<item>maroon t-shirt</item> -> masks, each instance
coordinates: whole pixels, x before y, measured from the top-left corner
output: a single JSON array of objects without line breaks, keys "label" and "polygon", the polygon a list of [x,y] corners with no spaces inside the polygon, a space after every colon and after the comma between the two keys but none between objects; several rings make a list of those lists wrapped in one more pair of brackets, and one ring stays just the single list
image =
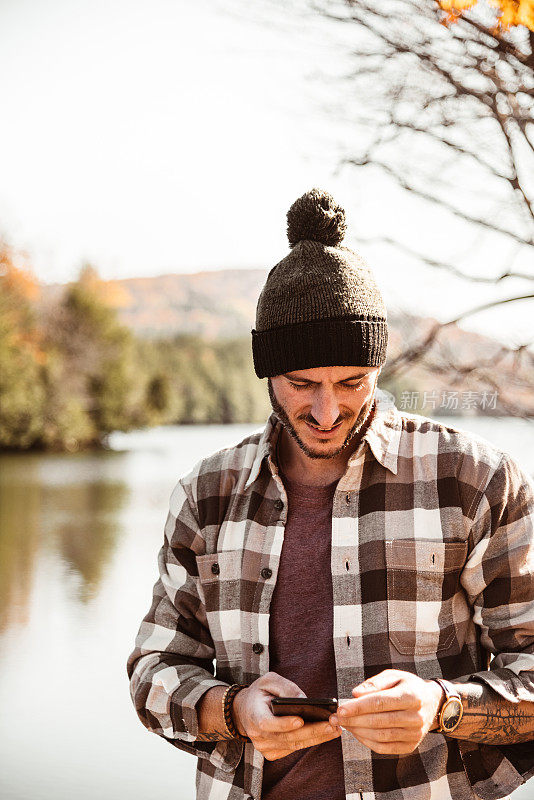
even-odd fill
[{"label": "maroon t-shirt", "polygon": [[[333,599],[331,569],[331,535],[333,498],[337,481],[323,488],[304,486],[282,476],[288,496],[288,514],[278,575],[270,610],[270,669],[294,682],[310,697],[338,697],[333,641]],[[300,750],[275,761],[264,761],[262,800],[345,800],[341,739],[337,738],[323,744]]]}]

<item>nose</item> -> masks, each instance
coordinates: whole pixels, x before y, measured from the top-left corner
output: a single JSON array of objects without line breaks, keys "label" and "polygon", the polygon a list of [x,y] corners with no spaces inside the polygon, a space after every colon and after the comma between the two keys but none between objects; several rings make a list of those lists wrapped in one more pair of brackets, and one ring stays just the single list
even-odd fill
[{"label": "nose", "polygon": [[339,406],[334,393],[333,388],[329,389],[324,387],[319,387],[315,394],[311,410],[311,414],[318,424],[322,427],[330,427],[338,420],[339,414]]}]

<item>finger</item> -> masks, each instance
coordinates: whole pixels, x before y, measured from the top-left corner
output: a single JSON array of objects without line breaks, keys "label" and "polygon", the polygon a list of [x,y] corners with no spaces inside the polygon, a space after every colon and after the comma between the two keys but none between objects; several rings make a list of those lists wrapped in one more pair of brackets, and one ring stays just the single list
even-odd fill
[{"label": "finger", "polygon": [[408,741],[416,742],[417,738],[411,730],[396,728],[388,728],[378,729],[362,728],[358,727],[357,729],[349,729],[352,734],[358,737],[375,743],[410,742]]},{"label": "finger", "polygon": [[[297,738],[295,745],[295,749],[303,749],[323,743],[339,737],[341,736],[341,731],[327,724],[322,729],[317,731],[308,733],[304,738]],[[300,730],[298,734],[302,734]]]},{"label": "finger", "polygon": [[325,735],[328,735],[335,730],[331,724],[327,721],[321,721],[317,722],[308,722],[303,724],[302,728],[291,734],[292,738],[298,741],[303,741],[309,738]]},{"label": "finger", "polygon": [[296,716],[283,716],[279,717],[272,715],[263,717],[258,724],[259,729],[265,734],[289,732],[301,728],[304,724],[303,718]]},{"label": "finger", "polygon": [[316,723],[305,723],[301,729],[291,733],[274,733],[269,735],[270,740],[277,748],[281,749],[285,747],[293,750],[305,748],[337,737],[341,735],[341,731],[333,727],[327,722],[318,722]]},{"label": "finger", "polygon": [[417,709],[421,707],[421,701],[413,691],[407,691],[398,686],[390,689],[376,692],[372,694],[368,694],[361,697],[346,701],[339,705],[337,713],[340,719],[363,714],[381,713],[391,711],[399,711],[411,709]]},{"label": "finger", "polygon": [[367,679],[352,690],[353,696],[358,697],[371,692],[384,690],[385,689],[391,688],[399,683],[403,676],[403,673],[399,670],[388,669],[381,672],[371,678]]},{"label": "finger", "polygon": [[397,754],[401,755],[410,753],[414,751],[416,746],[410,743],[400,741],[381,743],[372,740],[368,740],[363,737],[361,739],[358,735],[356,738],[363,744],[375,752],[382,754]]},{"label": "finger", "polygon": [[306,697],[306,695],[297,684],[274,672],[268,672],[261,680],[261,689],[277,697]]},{"label": "finger", "polygon": [[359,714],[345,719],[344,726],[348,728],[353,727],[360,729],[368,728],[370,729],[393,728],[417,728],[421,726],[421,719],[419,714],[415,711],[406,710],[402,711],[385,712],[374,714]]}]

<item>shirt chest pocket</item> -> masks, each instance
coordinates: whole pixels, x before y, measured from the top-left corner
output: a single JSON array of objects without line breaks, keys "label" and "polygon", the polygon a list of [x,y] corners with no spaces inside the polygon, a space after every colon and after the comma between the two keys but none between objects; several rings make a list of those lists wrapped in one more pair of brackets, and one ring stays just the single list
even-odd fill
[{"label": "shirt chest pocket", "polygon": [[214,644],[218,661],[231,661],[239,657],[241,652],[241,623],[240,600],[242,584],[242,573],[241,566],[243,550],[223,551],[196,557],[199,579],[199,594],[205,605],[207,621]]},{"label": "shirt chest pocket", "polygon": [[403,655],[423,655],[436,654],[450,649],[456,641],[456,622],[460,622],[465,602],[459,592],[459,577],[467,556],[467,543],[417,540],[386,540],[387,604],[389,639],[396,650]]}]

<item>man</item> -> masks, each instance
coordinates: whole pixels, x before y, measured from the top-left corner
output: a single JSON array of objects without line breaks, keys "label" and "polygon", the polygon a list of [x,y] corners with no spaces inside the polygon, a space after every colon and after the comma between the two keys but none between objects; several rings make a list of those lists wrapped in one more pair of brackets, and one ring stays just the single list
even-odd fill
[{"label": "man", "polygon": [[[327,193],[312,190],[294,203],[287,215],[291,252],[269,274],[258,303],[252,349],[257,377],[268,377],[273,413],[264,431],[206,459],[178,483],[172,495],[151,609],[145,617],[128,664],[133,702],[144,726],[198,757],[197,796],[200,800],[290,800],[495,800],[513,790],[534,773],[534,554],[532,485],[511,460],[484,441],[420,417],[400,414],[376,383],[386,355],[387,325],[384,303],[370,272],[360,257],[341,244],[345,229],[344,212]],[[297,716],[274,717],[270,704],[272,697],[339,697],[339,709],[328,721],[305,722]]]}]

